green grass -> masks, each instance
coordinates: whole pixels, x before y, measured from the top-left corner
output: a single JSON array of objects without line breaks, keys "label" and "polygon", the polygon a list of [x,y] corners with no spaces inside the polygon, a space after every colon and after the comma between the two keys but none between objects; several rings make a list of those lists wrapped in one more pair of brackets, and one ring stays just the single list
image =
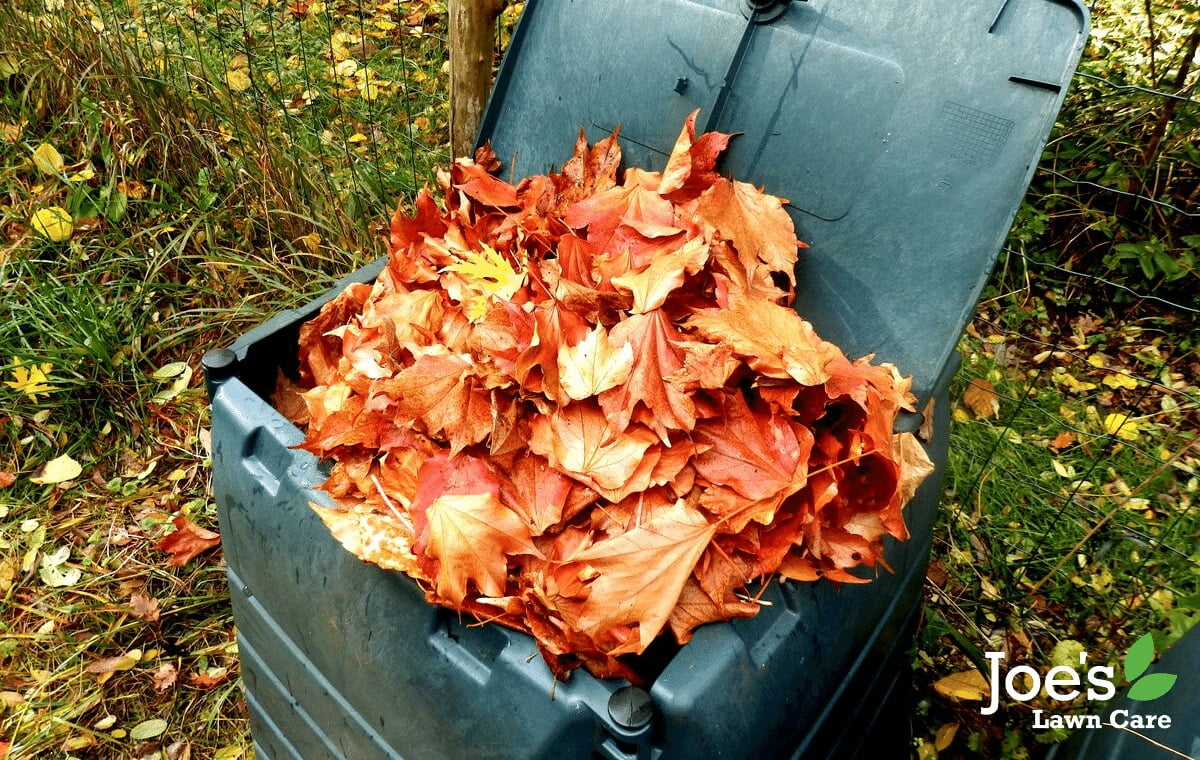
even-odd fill
[{"label": "green grass", "polygon": [[[209,490],[208,413],[199,375],[199,356],[273,314],[303,302],[378,253],[384,221],[446,158],[444,4],[432,2],[259,3],[248,0],[100,2],[24,0],[0,9],[0,324],[0,618],[0,757],[248,757],[251,743],[238,685],[235,632],[218,551],[173,569],[155,546],[177,514],[217,529]],[[957,726],[943,757],[1028,757],[1059,736],[1035,737],[1023,707],[1008,705],[995,722],[981,719],[977,704],[944,698],[932,685],[998,645],[1039,667],[1059,640],[1079,640],[1096,658],[1111,660],[1147,630],[1167,645],[1200,617],[1197,421],[1198,371],[1193,315],[1047,266],[1084,270],[1144,292],[1186,292],[1195,269],[1163,270],[1163,251],[1184,263],[1195,221],[1160,207],[1115,205],[1110,197],[1039,174],[978,317],[961,345],[965,362],[951,390],[957,410],[924,624],[913,655],[920,692],[916,754],[937,756],[937,730]],[[1043,164],[1070,176],[1169,199],[1194,197],[1196,108],[1178,110],[1152,164],[1138,150],[1157,123],[1159,99],[1090,82],[1076,87]],[[1160,4],[1154,42],[1144,37],[1140,4],[1116,0],[1097,10],[1098,41],[1090,45],[1083,69],[1119,83],[1159,87],[1174,80],[1195,7],[1183,2]],[[53,243],[30,227],[33,214],[54,205],[67,210],[75,227],[69,240]],[[990,381],[998,394],[999,415],[981,417],[959,400],[976,377]],[[80,464],[81,474],[65,483],[34,483],[42,465],[64,455]],[[65,163],[47,174],[32,159],[42,144],[53,145]],[[44,382],[19,383],[33,369],[44,371]],[[193,374],[177,386],[175,373],[181,361]]]},{"label": "green grass", "polygon": [[[965,362],[951,387],[956,403],[946,484],[945,518],[937,528],[925,626],[918,640],[918,680],[928,688],[941,677],[982,665],[982,651],[1007,650],[1010,661],[1047,668],[1055,645],[1064,640],[1080,642],[1096,661],[1114,664],[1133,640],[1151,631],[1161,652],[1200,619],[1200,440],[1196,435],[1200,395],[1195,376],[1185,377],[1174,369],[1194,362],[1194,349],[1165,343],[1152,332],[1116,322],[1088,335],[1078,334],[1094,324],[1087,314],[1068,322],[1055,334],[1056,315],[1045,314],[1032,326],[1012,304],[983,309],[961,346]],[[923,702],[927,753],[940,726],[960,726],[954,749],[985,757],[1023,757],[1044,743],[1063,739],[1062,733],[1031,731],[1031,709],[1087,711],[1083,699],[1065,707],[1043,696],[1029,704],[1005,704],[996,718],[981,717],[977,703],[959,703],[930,691]],[[975,407],[963,396],[970,384],[983,380],[994,388],[997,413]],[[1018,329],[1006,328],[1003,308]]]},{"label": "green grass", "polygon": [[[251,753],[245,710],[240,698],[234,627],[219,553],[208,554],[178,570],[154,547],[177,514],[215,530],[217,517],[209,492],[208,414],[198,372],[199,356],[276,312],[305,302],[336,278],[378,255],[377,238],[389,210],[429,176],[446,118],[432,91],[445,53],[435,38],[406,32],[413,60],[391,56],[392,44],[367,62],[383,76],[426,81],[425,90],[389,85],[370,103],[333,80],[320,46],[363,19],[334,3],[320,16],[269,29],[275,15],[266,7],[230,4],[217,13],[187,16],[182,2],[133,6],[35,2],[3,6],[0,83],[0,241],[0,321],[0,526],[0,757],[243,757]],[[269,92],[265,68],[246,91],[228,88],[229,64],[245,29],[274,44],[250,46],[249,67],[278,64],[283,75]],[[32,227],[34,213],[53,206],[67,210],[75,229],[69,239],[53,243]],[[65,483],[34,483],[46,463],[64,455],[79,463],[80,475]],[[292,96],[302,83],[313,99],[297,114],[262,104]],[[47,170],[32,159],[42,145],[52,145],[64,164]],[[183,362],[192,374],[187,383],[155,373]],[[275,55],[286,49],[309,59],[294,69]],[[413,115],[406,126],[386,121],[383,110]],[[411,140],[392,141],[389,132],[402,126]],[[44,374],[30,387],[19,382],[32,371]],[[106,673],[104,663],[123,657],[121,668]],[[157,615],[135,605],[153,599]],[[367,118],[386,126],[366,131]],[[345,140],[365,129],[367,140]],[[312,79],[296,79],[308,64]]]}]

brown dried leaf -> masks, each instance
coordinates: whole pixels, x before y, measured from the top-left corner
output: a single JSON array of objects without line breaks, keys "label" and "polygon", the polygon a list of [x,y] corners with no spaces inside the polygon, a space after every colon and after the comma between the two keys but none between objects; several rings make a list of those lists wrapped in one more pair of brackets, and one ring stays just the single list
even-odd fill
[{"label": "brown dried leaf", "polygon": [[974,378],[963,393],[962,400],[964,405],[969,409],[980,419],[993,419],[999,417],[1000,405],[1000,399],[993,386],[988,380],[981,378]]},{"label": "brown dried leaf", "polygon": [[141,592],[136,591],[131,594],[129,605],[131,613],[136,617],[147,622],[158,622],[161,613],[159,603],[157,599]]},{"label": "brown dried leaf", "polygon": [[178,674],[176,666],[170,662],[165,662],[158,667],[152,675],[152,682],[156,690],[160,691],[164,691],[174,686],[176,682]]}]

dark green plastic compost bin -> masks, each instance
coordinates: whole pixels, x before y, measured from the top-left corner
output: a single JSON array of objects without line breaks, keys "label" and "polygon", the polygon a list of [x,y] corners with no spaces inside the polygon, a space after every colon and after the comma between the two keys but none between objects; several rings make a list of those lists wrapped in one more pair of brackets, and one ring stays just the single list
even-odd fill
[{"label": "dark green plastic compost bin", "polygon": [[[906,658],[918,612],[947,442],[947,382],[954,369],[955,346],[1031,177],[1085,41],[1088,13],[1078,2],[1062,0],[812,0],[529,0],[513,37],[481,128],[513,180],[564,162],[581,125],[594,142],[618,126],[626,164],[660,170],[687,113],[700,108],[699,129],[738,133],[718,169],[786,198],[800,238],[809,243],[798,269],[798,309],[851,356],[873,353],[912,375],[921,404],[935,401],[931,455],[938,467],[905,510],[912,540],[888,544],[886,569],[871,584],[836,588],[827,582],[771,584],[758,617],[702,627],[687,646],[651,648],[657,674],[644,690],[578,673],[557,686],[529,637],[496,625],[476,625],[427,604],[410,578],[365,564],[339,547],[309,506],[324,475],[312,455],[292,448],[303,435],[267,403],[278,370],[295,372],[298,328],[323,302],[282,314],[206,358],[213,411],[214,480],[254,738],[259,758],[713,758],[906,756],[908,731]],[[369,281],[378,264],[348,278]]]}]

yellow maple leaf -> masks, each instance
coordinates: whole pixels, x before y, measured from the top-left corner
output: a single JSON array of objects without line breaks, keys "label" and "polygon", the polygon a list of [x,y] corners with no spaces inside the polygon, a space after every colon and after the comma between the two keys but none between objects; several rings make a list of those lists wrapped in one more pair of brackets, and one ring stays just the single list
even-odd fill
[{"label": "yellow maple leaf", "polygon": [[39,395],[47,395],[56,388],[49,381],[48,375],[53,369],[53,365],[48,362],[26,368],[19,358],[14,358],[13,380],[4,382],[18,393],[24,393],[31,401],[36,402]]},{"label": "yellow maple leaf", "polygon": [[458,254],[459,261],[445,267],[443,271],[453,272],[462,276],[468,287],[481,294],[505,300],[511,300],[525,283],[525,274],[517,272],[508,259],[488,245],[483,244],[480,251],[465,251]]}]

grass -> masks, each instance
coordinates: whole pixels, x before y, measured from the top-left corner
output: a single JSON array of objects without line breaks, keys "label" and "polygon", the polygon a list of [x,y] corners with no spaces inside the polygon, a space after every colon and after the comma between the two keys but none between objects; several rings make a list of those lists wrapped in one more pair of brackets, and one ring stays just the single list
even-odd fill
[{"label": "grass", "polygon": [[[960,346],[965,361],[951,391],[956,400],[945,497],[946,517],[938,526],[930,573],[926,623],[917,642],[918,681],[924,685],[922,757],[934,757],[937,731],[953,728],[958,740],[946,749],[951,756],[1028,757],[1041,745],[1063,739],[1063,732],[1030,730],[1033,709],[1089,711],[1085,699],[1064,706],[1043,695],[1030,703],[1003,705],[997,717],[982,718],[977,704],[949,699],[932,687],[941,677],[981,666],[983,651],[1006,651],[1010,661],[1048,669],[1056,644],[1077,641],[1095,662],[1119,665],[1122,652],[1140,635],[1151,631],[1161,652],[1200,619],[1200,515],[1200,442],[1195,435],[1200,408],[1194,346],[1163,340],[1170,331],[1150,330],[1131,323],[1098,324],[1095,315],[1037,314],[1027,323],[1028,309],[994,302],[983,306]],[[1006,316],[1019,322],[1005,327]]]},{"label": "grass", "polygon": [[[336,277],[374,257],[379,220],[427,174],[437,152],[387,140],[384,128],[354,140],[366,118],[381,124],[380,108],[414,114],[408,134],[436,147],[443,141],[444,111],[428,92],[378,81],[374,101],[334,80],[331,42],[367,39],[347,30],[364,20],[331,2],[325,13],[268,30],[269,8],[243,6],[238,14],[187,15],[183,4],[105,5],[42,2],[4,5],[0,90],[0,233],[0,317],[6,326],[0,343],[0,532],[0,757],[243,757],[251,754],[245,711],[239,696],[235,633],[220,555],[210,554],[177,570],[155,546],[176,515],[213,529],[217,518],[209,494],[208,413],[198,375],[179,384],[178,362],[195,371],[201,354],[276,312],[305,301]],[[405,42],[416,58],[391,57],[391,44],[365,63],[387,76],[432,81],[445,55],[440,44],[405,27]],[[275,36],[267,55],[290,46],[302,60],[278,81],[271,92],[255,45],[246,60],[254,86],[237,89],[236,30]],[[69,239],[52,243],[32,227],[34,213],[53,206],[66,210],[74,227]],[[66,456],[81,470],[67,482],[37,483],[44,464]],[[260,106],[301,86],[310,92],[302,110]],[[33,160],[51,145],[62,163]]]},{"label": "grass", "polygon": [[[296,306],[377,254],[382,220],[446,159],[444,4],[432,2],[220,2],[31,0],[0,5],[0,287],[0,635],[0,757],[248,757],[253,755],[239,685],[235,632],[218,551],[175,569],[156,545],[178,515],[211,529],[219,527],[209,492],[208,411],[198,372],[200,355],[280,310]],[[1197,421],[1195,314],[1129,292],[1185,293],[1196,271],[1164,269],[1162,251],[1185,263],[1193,221],[1154,204],[1126,207],[1097,191],[1040,173],[975,322],[963,338],[947,489],[929,578],[926,619],[913,652],[919,690],[916,756],[1029,758],[1058,735],[1034,736],[1025,705],[1005,705],[995,721],[934,688],[943,676],[970,669],[990,647],[1040,667],[1058,642],[1070,639],[1108,662],[1146,630],[1168,645],[1200,617]],[[1077,90],[1042,164],[1063,174],[1183,203],[1195,193],[1195,109],[1179,108],[1150,165],[1137,147],[1159,122],[1158,99],[1089,81]],[[1099,33],[1084,62],[1085,71],[1124,84],[1158,87],[1173,81],[1191,27],[1180,3],[1164,4],[1151,42],[1116,1],[1096,12]],[[70,237],[54,243],[32,227],[34,214],[60,206],[73,222]],[[987,380],[996,394],[970,405],[962,394],[977,380]],[[63,482],[43,468],[64,456],[80,468]],[[1046,265],[1103,274],[1112,286]],[[43,145],[52,145],[62,165],[45,165]]]}]

